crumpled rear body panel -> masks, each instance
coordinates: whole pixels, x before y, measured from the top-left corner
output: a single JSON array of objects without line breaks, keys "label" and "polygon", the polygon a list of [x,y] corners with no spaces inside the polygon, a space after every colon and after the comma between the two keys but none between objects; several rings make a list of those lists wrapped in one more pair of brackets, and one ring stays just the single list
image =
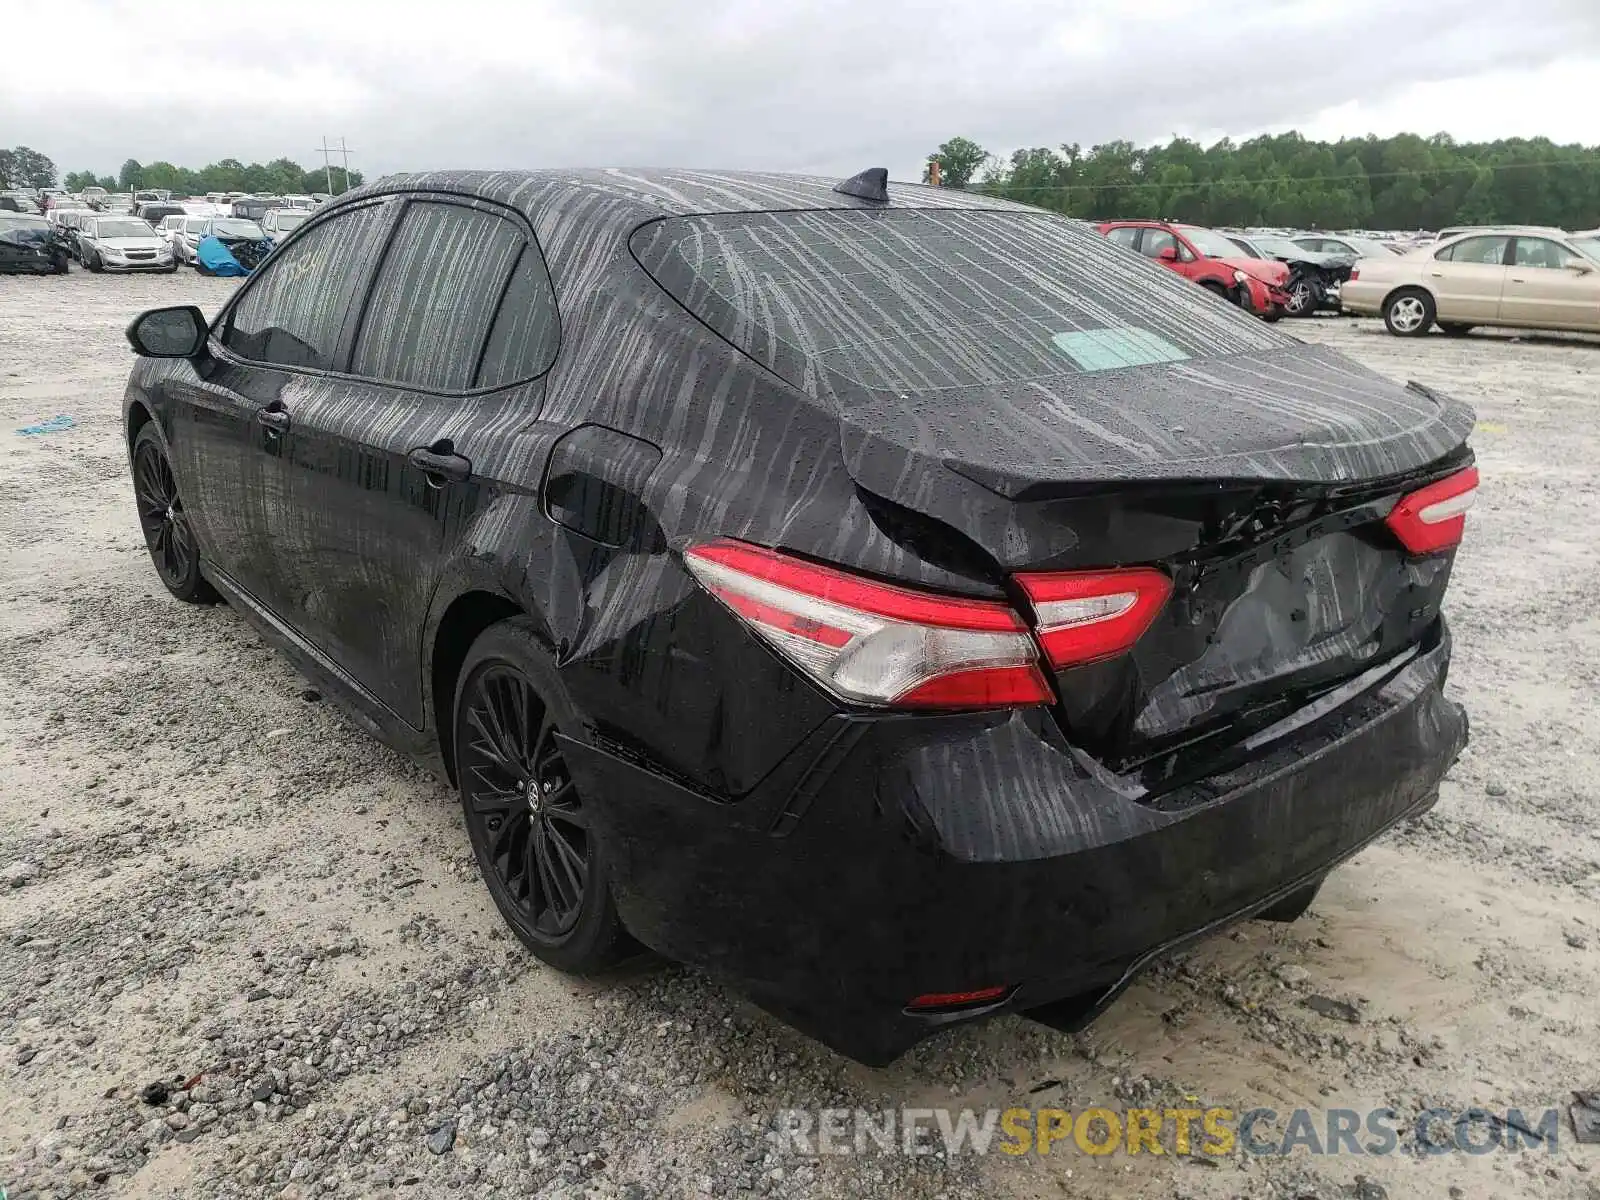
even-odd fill
[{"label": "crumpled rear body panel", "polygon": [[[1213,585],[1221,609],[1197,656],[1174,669],[1149,690],[1132,724],[1135,739],[1153,739],[1223,717],[1245,705],[1346,677],[1414,644],[1436,617],[1451,567],[1450,558],[1406,559],[1357,531],[1323,536],[1251,569],[1242,590],[1224,602],[1222,587]],[[1201,609],[1208,604],[1207,586],[1202,584],[1190,605]]]}]

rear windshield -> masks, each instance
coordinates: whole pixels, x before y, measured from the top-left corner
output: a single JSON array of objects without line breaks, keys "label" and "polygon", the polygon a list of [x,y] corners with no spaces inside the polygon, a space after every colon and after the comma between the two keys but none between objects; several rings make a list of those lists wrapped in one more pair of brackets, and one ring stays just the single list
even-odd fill
[{"label": "rear windshield", "polygon": [[1241,353],[1293,344],[1285,336],[1210,296],[1192,283],[1061,217],[989,211],[902,209],[747,213],[668,218],[637,230],[631,243],[640,262],[675,299],[739,349],[813,395],[858,389],[924,391],[1012,384],[1062,375]]}]

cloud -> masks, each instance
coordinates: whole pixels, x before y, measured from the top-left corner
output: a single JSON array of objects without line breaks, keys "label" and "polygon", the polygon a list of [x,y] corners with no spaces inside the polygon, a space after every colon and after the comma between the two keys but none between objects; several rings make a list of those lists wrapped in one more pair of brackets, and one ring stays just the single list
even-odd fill
[{"label": "cloud", "polygon": [[957,133],[995,149],[1124,138],[1144,142],[1180,133],[1209,137],[1299,126],[1322,135],[1445,129],[1462,138],[1546,133],[1600,144],[1600,5],[1591,0],[1526,0],[1515,7],[1453,0],[1412,7],[1362,0],[1323,5],[1217,0],[1199,14],[1192,3],[1023,0],[936,3],[929,0],[610,0],[394,0],[382,6],[345,0],[276,0],[272,5],[159,8],[114,0],[55,0],[48,26],[75,31],[67,70],[56,54],[11,55],[0,83],[0,128],[70,169],[114,170],[125,157],[200,165],[225,156],[317,162],[321,137],[346,137],[367,174],[426,167],[626,164],[787,168],[845,173],[883,163],[901,178],[915,174],[926,151]]}]

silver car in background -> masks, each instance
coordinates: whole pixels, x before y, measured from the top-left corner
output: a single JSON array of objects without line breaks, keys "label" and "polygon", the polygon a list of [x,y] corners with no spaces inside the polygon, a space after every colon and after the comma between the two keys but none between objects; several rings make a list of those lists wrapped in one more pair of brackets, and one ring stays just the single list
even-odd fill
[{"label": "silver car in background", "polygon": [[185,222],[191,218],[184,213],[166,215],[156,226],[156,233],[172,248],[175,240],[180,234]]},{"label": "silver car in background", "polygon": [[212,219],[208,216],[191,214],[183,218],[174,230],[170,242],[175,261],[180,264],[194,263],[199,242],[207,235],[207,227]]},{"label": "silver car in background", "polygon": [[89,271],[147,271],[174,272],[176,267],[171,248],[146,221],[130,216],[97,214],[82,222],[78,230],[79,258]]},{"label": "silver car in background", "polygon": [[276,243],[281,242],[294,229],[309,219],[312,214],[309,210],[291,208],[268,210],[259,222],[265,235]]}]

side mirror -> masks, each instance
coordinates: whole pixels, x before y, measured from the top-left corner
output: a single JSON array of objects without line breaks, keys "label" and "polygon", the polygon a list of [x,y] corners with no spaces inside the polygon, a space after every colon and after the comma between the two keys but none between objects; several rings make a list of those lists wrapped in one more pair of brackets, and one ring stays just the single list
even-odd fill
[{"label": "side mirror", "polygon": [[199,354],[205,347],[208,329],[203,313],[196,306],[178,306],[149,310],[134,319],[125,332],[135,352],[141,356],[157,358],[189,358]]},{"label": "side mirror", "polygon": [[1158,252],[1157,257],[1161,262],[1179,262],[1179,254],[1176,248],[1172,247],[1165,247]]},{"label": "side mirror", "polygon": [[1581,276],[1591,274],[1595,268],[1589,264],[1580,260],[1570,260],[1565,264],[1568,269]]}]

